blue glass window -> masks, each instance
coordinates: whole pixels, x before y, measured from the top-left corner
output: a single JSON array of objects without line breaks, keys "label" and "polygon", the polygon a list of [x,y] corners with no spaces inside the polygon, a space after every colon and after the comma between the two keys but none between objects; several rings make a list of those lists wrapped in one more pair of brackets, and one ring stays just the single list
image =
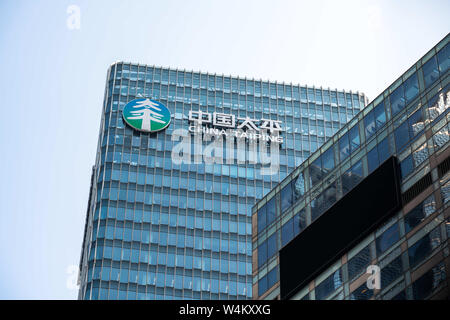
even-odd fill
[{"label": "blue glass window", "polygon": [[322,172],[322,159],[323,158],[319,157],[311,164],[309,169],[310,173],[311,186],[312,185],[313,186],[322,180],[323,175]]},{"label": "blue glass window", "polygon": [[294,218],[292,218],[289,220],[282,226],[281,231],[281,238],[282,246],[283,246],[289,242],[293,237],[294,235],[293,230]]},{"label": "blue glass window", "polygon": [[382,102],[376,106],[373,111],[376,124],[376,129],[378,130],[382,128],[386,122],[386,116],[384,106],[384,102]]},{"label": "blue glass window", "polygon": [[407,233],[421,223],[424,219],[435,211],[436,207],[435,198],[434,200],[434,195],[431,195],[405,215],[404,222],[405,220],[405,232]]},{"label": "blue glass window", "polygon": [[306,226],[306,213],[305,209],[302,209],[299,213],[294,216],[294,223],[293,221],[294,227],[294,236],[298,235],[302,229],[303,230]]},{"label": "blue glass window", "polygon": [[401,256],[399,256],[387,265],[381,270],[381,288],[385,288],[396,279],[402,275],[403,267]]},{"label": "blue glass window", "polygon": [[357,124],[349,130],[349,136],[351,151],[349,152],[354,152],[359,146],[360,145],[359,128],[358,124]]},{"label": "blue glass window", "polygon": [[342,175],[342,184],[343,194],[345,194],[349,191],[357,184],[362,180],[362,176],[363,174],[362,169],[362,165],[361,161],[359,161],[355,164],[348,170]]},{"label": "blue glass window", "polygon": [[258,219],[257,217],[258,225],[258,232],[261,232],[267,225],[266,218],[267,220],[267,214],[266,205],[265,205],[261,207],[258,212]]},{"label": "blue glass window", "polygon": [[376,169],[378,167],[379,163],[378,151],[376,145],[374,148],[367,153],[368,167],[368,169],[369,173],[370,173]]},{"label": "blue glass window", "polygon": [[277,253],[278,246],[277,245],[277,240],[276,236],[277,234],[276,232],[270,236],[267,240],[268,245],[267,246],[268,250],[267,257],[269,259],[276,253]]},{"label": "blue glass window", "polygon": [[339,139],[340,162],[347,158],[350,154],[350,146],[348,138],[348,133],[347,133]]},{"label": "blue glass window", "polygon": [[409,156],[402,161],[400,165],[402,178],[404,178],[410,174],[413,170],[414,168],[412,158],[410,154]]},{"label": "blue glass window", "polygon": [[429,233],[423,237],[412,246],[408,250],[409,259],[410,263],[410,267],[413,268],[425,259],[433,250],[435,248],[440,244],[441,235],[440,234],[440,228],[439,226],[433,230]]},{"label": "blue glass window", "polygon": [[416,135],[424,129],[424,121],[421,108],[409,117],[408,121],[409,125],[410,137],[414,137]]},{"label": "blue glass window", "polygon": [[448,44],[437,53],[437,57],[441,74],[443,74],[446,72],[450,65],[450,43],[446,43]]},{"label": "blue glass window", "polygon": [[269,225],[275,220],[276,216],[276,211],[277,213],[276,206],[276,197],[274,197],[270,200],[269,200],[265,206],[266,206],[267,214],[267,225]]},{"label": "blue glass window", "polygon": [[331,147],[323,153],[322,158],[323,170],[327,173],[333,169],[335,165],[333,147]]},{"label": "blue glass window", "polygon": [[364,123],[366,140],[368,140],[376,131],[376,125],[373,111],[372,111],[368,113],[364,119]]},{"label": "blue glass window", "polygon": [[261,267],[267,260],[267,241],[266,239],[258,248],[258,267]]},{"label": "blue glass window", "polygon": [[276,266],[275,268],[270,271],[263,277],[258,281],[258,293],[260,297],[263,294],[275,284],[278,280],[278,267]]},{"label": "blue glass window", "polygon": [[425,87],[428,88],[439,76],[439,72],[436,59],[436,56],[433,56],[430,60],[425,63],[422,68],[425,83]]},{"label": "blue glass window", "polygon": [[388,140],[387,137],[380,142],[379,143],[377,147],[378,149],[379,160],[380,164],[384,162],[390,155]]},{"label": "blue glass window", "polygon": [[393,91],[390,96],[391,110],[393,116],[395,115],[405,107],[404,89],[403,84]]},{"label": "blue glass window", "polygon": [[356,289],[351,293],[350,298],[352,300],[369,300],[373,295],[373,290],[368,288],[366,284],[367,283],[364,283]]},{"label": "blue glass window", "polygon": [[303,196],[305,192],[305,184],[303,172],[301,172],[296,179],[294,179],[292,183],[295,185],[293,185],[294,195],[295,201],[300,200]]},{"label": "blue glass window", "polygon": [[422,300],[426,298],[442,283],[446,278],[445,266],[443,262],[437,265],[423,275],[412,284],[413,293],[414,299],[418,300]]},{"label": "blue glass window", "polygon": [[315,288],[315,292],[316,300],[322,300],[329,296],[330,294],[339,288],[342,284],[342,277],[341,270],[339,269],[333,273],[327,278],[323,281]]},{"label": "blue glass window", "polygon": [[292,183],[288,183],[281,191],[281,195],[280,193],[281,199],[281,211],[282,213],[287,209],[292,206],[293,202],[293,196]]},{"label": "blue glass window", "polygon": [[410,102],[418,95],[419,91],[417,75],[417,73],[415,73],[409,77],[404,83],[405,93],[406,103]]},{"label": "blue glass window", "polygon": [[267,282],[267,275],[263,276],[258,282],[258,295],[260,296],[265,293],[268,289]]},{"label": "blue glass window", "polygon": [[276,253],[278,248],[277,244],[276,233],[275,233],[271,236],[258,247],[258,264],[259,268],[261,266]]},{"label": "blue glass window", "polygon": [[379,236],[376,239],[377,256],[378,255],[379,255],[386,251],[388,249],[399,240],[400,236],[398,223],[396,223],[390,227]]},{"label": "blue glass window", "polygon": [[371,258],[370,246],[367,246],[364,248],[358,253],[348,261],[348,269],[349,279],[351,280],[355,278],[355,276],[359,275],[370,263],[372,259]]},{"label": "blue glass window", "polygon": [[314,220],[318,217],[336,202],[336,184],[335,182],[332,184],[319,195],[314,199],[311,202],[311,219]]},{"label": "blue glass window", "polygon": [[268,289],[270,289],[278,280],[278,266],[277,266],[271,270],[267,275]]},{"label": "blue glass window", "polygon": [[394,132],[395,139],[397,152],[400,152],[402,148],[409,140],[409,135],[408,124],[406,121],[398,127]]}]

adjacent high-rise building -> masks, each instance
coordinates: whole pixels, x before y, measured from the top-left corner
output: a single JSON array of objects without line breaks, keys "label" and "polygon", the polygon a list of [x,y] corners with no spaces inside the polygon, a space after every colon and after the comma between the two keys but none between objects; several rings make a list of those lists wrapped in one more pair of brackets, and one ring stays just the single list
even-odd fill
[{"label": "adjacent high-rise building", "polygon": [[449,34],[369,104],[330,139],[253,207],[253,299],[353,299],[357,300],[378,299],[449,299],[450,277],[449,237],[450,233],[450,116],[449,112],[450,100],[450,35]]},{"label": "adjacent high-rise building", "polygon": [[[96,160],[93,168],[80,265],[79,299],[252,299],[252,238],[251,210],[256,201],[273,188],[359,112],[367,103],[363,94],[204,73],[117,62],[108,69]],[[220,146],[214,145],[213,162],[205,155],[211,141],[220,142],[222,137],[232,144]],[[274,161],[278,163],[274,171],[268,173],[263,170],[273,165]],[[262,153],[262,147],[271,145],[278,147]],[[250,154],[253,147],[257,148],[256,158],[252,160]],[[197,153],[195,145],[200,145],[203,149]],[[199,144],[193,143],[196,138],[201,139]]]}]

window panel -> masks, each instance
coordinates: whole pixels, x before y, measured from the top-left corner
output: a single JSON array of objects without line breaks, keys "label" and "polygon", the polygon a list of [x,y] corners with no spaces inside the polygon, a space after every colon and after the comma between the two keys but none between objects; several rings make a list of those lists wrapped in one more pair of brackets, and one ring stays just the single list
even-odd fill
[{"label": "window panel", "polygon": [[277,243],[277,236],[276,238],[277,233],[276,232],[270,236],[267,240],[267,251],[268,249],[267,257],[268,261],[275,253],[277,253],[278,246]]},{"label": "window panel", "polygon": [[258,225],[258,232],[260,232],[267,226],[266,217],[267,219],[267,214],[266,205],[265,205],[259,209],[258,214],[258,219],[257,217]]},{"label": "window panel", "polygon": [[390,97],[391,111],[393,116],[395,115],[402,110],[405,106],[404,89],[403,84],[396,89],[391,93]]},{"label": "window panel", "polygon": [[404,178],[408,176],[414,169],[414,167],[411,155],[410,155],[407,157],[400,163],[401,173],[402,178]]},{"label": "window panel", "polygon": [[421,108],[415,112],[415,113],[410,116],[408,120],[409,126],[410,136],[413,137],[423,130],[424,128],[424,121]]},{"label": "window panel", "polygon": [[427,88],[439,77],[439,73],[436,58],[436,56],[433,56],[430,60],[425,63],[422,68],[424,80],[425,82],[425,87]]},{"label": "window panel", "polygon": [[426,199],[405,215],[404,219],[405,225],[405,232],[407,233],[419,224],[428,216],[434,212],[436,208],[436,203],[433,194]]},{"label": "window panel", "polygon": [[409,77],[404,83],[405,93],[406,103],[410,102],[418,95],[419,91],[417,75],[417,73],[415,73]]},{"label": "window panel", "polygon": [[342,284],[342,279],[341,268],[333,273],[327,278],[318,285],[316,286],[315,290],[316,300],[323,300],[339,288]]},{"label": "window panel", "polygon": [[348,138],[348,133],[347,133],[339,139],[339,146],[340,160],[341,162],[345,159],[350,155],[350,146]]},{"label": "window panel", "polygon": [[444,74],[448,69],[450,65],[450,43],[446,43],[448,44],[437,53],[437,57],[439,66],[439,71],[440,69],[441,74]]},{"label": "window panel", "polygon": [[372,259],[371,257],[370,246],[368,245],[348,261],[348,271],[349,279],[352,280],[357,276],[363,272],[370,263]]},{"label": "window panel", "polygon": [[403,266],[401,258],[401,256],[399,256],[383,268],[381,270],[381,288],[385,288],[391,283],[395,280],[402,275],[403,270]]},{"label": "window panel", "polygon": [[373,289],[370,289],[368,288],[366,283],[363,283],[363,284],[356,289],[356,290],[351,293],[350,298],[352,300],[369,300],[373,295]]},{"label": "window panel", "polygon": [[390,227],[379,236],[376,240],[377,255],[379,255],[386,251],[388,249],[399,240],[400,236],[398,223],[396,223]]},{"label": "window panel", "polygon": [[398,127],[394,132],[396,146],[397,152],[400,152],[402,148],[409,140],[409,135],[408,124],[406,121]]},{"label": "window panel", "polygon": [[335,165],[334,154],[333,146],[331,147],[323,153],[322,158],[323,169],[325,172],[325,174],[332,170],[333,169]]},{"label": "window panel", "polygon": [[361,161],[359,161],[354,165],[341,176],[342,182],[343,195],[344,194],[345,194],[349,191],[361,181],[363,176],[362,165]]},{"label": "window panel", "polygon": [[412,284],[412,287],[414,299],[421,300],[426,298],[446,279],[446,275],[444,263],[441,262],[423,275]]},{"label": "window panel", "polygon": [[276,207],[276,197],[273,197],[272,199],[268,201],[266,205],[267,215],[267,226],[271,224],[275,219],[277,214],[275,213],[277,212]]},{"label": "window panel", "polygon": [[368,113],[364,119],[364,123],[366,140],[368,140],[376,131],[376,125],[375,121],[374,112],[372,111]]},{"label": "window panel", "polygon": [[349,130],[349,136],[351,151],[349,152],[353,152],[359,147],[360,143],[359,130],[359,125],[357,124]]},{"label": "window panel", "polygon": [[293,196],[292,185],[293,184],[289,183],[282,189],[280,193],[281,203],[281,211],[282,213],[287,209],[292,206],[293,202]]},{"label": "window panel", "polygon": [[374,113],[374,117],[376,124],[376,126],[377,130],[381,129],[384,125],[386,122],[386,117],[384,105],[384,102],[382,102],[376,106],[373,111]]},{"label": "window panel", "polygon": [[379,143],[377,147],[378,149],[379,160],[380,164],[384,162],[390,155],[388,139],[386,138],[379,142]]},{"label": "window panel", "polygon": [[286,244],[293,238],[294,234],[293,232],[294,218],[291,218],[282,226],[281,231],[281,238],[282,246],[284,246]]},{"label": "window panel", "polygon": [[439,226],[433,230],[419,240],[412,246],[408,249],[408,253],[410,265],[412,269],[425,259],[435,248],[439,246],[441,242],[440,228]]},{"label": "window panel", "polygon": [[377,147],[375,146],[374,148],[367,153],[368,167],[368,169],[369,173],[370,173],[376,169],[379,165],[379,160]]}]

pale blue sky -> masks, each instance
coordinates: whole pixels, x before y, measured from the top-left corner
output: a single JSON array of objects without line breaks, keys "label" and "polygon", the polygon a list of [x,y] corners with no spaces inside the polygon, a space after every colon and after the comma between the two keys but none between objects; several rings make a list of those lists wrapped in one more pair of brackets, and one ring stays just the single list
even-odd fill
[{"label": "pale blue sky", "polygon": [[[0,145],[2,152],[0,159],[0,299],[76,299],[77,291],[66,288],[67,266],[78,265],[89,189],[91,167],[94,163],[107,68],[113,61],[120,60],[312,85],[365,92],[371,100],[450,31],[450,1],[229,1],[93,1],[69,0],[37,1],[1,0],[0,5],[0,96],[2,116],[0,120]],[[81,30],[68,30],[66,8],[73,3],[81,8]]]}]

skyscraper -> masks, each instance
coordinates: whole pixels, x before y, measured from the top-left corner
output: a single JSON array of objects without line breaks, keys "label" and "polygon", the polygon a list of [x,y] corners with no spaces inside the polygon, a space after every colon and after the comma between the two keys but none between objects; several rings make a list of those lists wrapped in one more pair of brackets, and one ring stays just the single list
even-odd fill
[{"label": "skyscraper", "polygon": [[253,208],[253,220],[256,226],[253,230],[253,297],[260,299],[303,299],[307,300],[342,299],[366,300],[371,299],[449,299],[450,259],[449,255],[450,215],[450,147],[449,122],[450,90],[449,77],[450,55],[450,36],[448,35],[434,47],[377,97],[372,102],[262,199]]},{"label": "skyscraper", "polygon": [[[253,205],[364,107],[367,100],[363,94],[204,73],[117,62],[108,69],[96,161],[93,167],[90,193],[80,265],[80,299],[247,299],[252,297],[252,235],[251,209]],[[213,150],[224,150],[223,163],[209,163],[206,156],[188,163],[185,157],[195,156],[195,143],[190,141],[187,149],[180,146],[182,139],[199,137],[204,152],[210,143],[205,137],[218,142],[222,136],[233,143]],[[273,140],[278,140],[277,151],[279,163],[275,171],[267,173],[264,169],[272,166],[273,150],[267,151],[268,161],[249,161],[250,146],[260,149],[267,145],[273,145]]]}]

